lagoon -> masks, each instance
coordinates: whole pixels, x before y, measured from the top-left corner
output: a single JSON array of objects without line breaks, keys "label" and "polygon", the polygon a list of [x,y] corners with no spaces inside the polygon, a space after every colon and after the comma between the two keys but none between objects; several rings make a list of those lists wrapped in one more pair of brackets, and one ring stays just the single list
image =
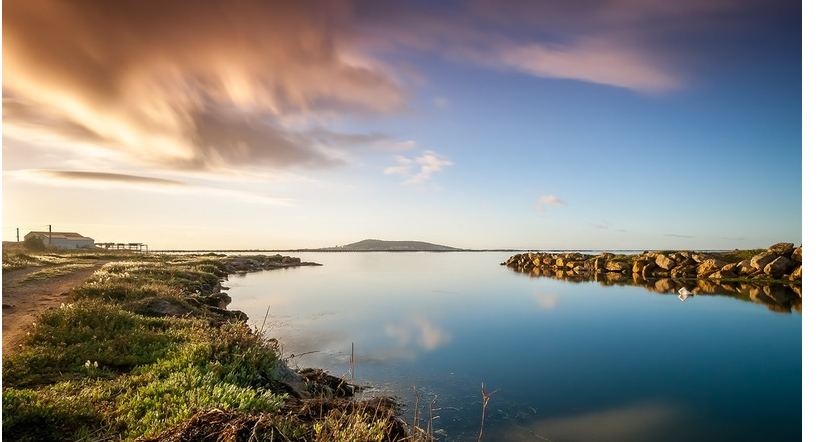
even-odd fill
[{"label": "lagoon", "polygon": [[800,441],[802,434],[802,319],[797,311],[775,312],[760,304],[722,296],[695,296],[683,302],[674,293],[658,294],[637,286],[604,286],[594,282],[575,283],[544,277],[530,277],[500,265],[512,252],[417,252],[305,253],[289,255],[324,264],[231,276],[225,284],[233,300],[229,308],[247,312],[250,324],[277,340],[292,366],[324,368],[334,375],[352,377],[352,345],[354,382],[371,387],[362,394],[369,396],[391,395],[402,402],[405,421],[412,421],[418,400],[424,428],[431,414],[438,441],[476,441],[482,414],[481,386],[493,394],[488,403],[483,430],[484,441],[729,441]]}]

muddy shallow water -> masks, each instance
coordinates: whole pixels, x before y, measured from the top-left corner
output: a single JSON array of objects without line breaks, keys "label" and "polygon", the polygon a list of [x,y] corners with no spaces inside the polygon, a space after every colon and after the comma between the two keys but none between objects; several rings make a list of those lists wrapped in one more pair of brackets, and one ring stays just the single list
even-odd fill
[{"label": "muddy shallow water", "polygon": [[321,265],[232,276],[226,284],[233,299],[229,308],[247,312],[251,324],[265,329],[296,367],[322,367],[335,375],[351,377],[351,348],[354,343],[354,382],[374,387],[364,394],[397,396],[405,405],[406,420],[413,421],[415,404],[419,403],[424,428],[430,415],[439,440],[476,441],[482,412],[481,384],[494,395],[489,399],[482,440],[563,441],[654,441],[801,440],[802,418],[802,308],[774,308],[749,296],[699,295],[680,300],[673,286],[670,291],[656,291],[640,286],[567,281],[548,277],[530,277],[499,265],[511,254],[506,252],[462,252],[458,253],[298,253],[292,255]]}]

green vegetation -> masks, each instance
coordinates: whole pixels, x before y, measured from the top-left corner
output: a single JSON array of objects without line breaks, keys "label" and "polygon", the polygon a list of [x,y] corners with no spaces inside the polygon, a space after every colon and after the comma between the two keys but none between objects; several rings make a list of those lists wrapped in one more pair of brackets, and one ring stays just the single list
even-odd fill
[{"label": "green vegetation", "polygon": [[94,264],[67,264],[58,267],[48,268],[30,273],[22,280],[24,282],[54,278],[64,276],[74,272],[75,271],[80,269],[92,267]]},{"label": "green vegetation", "polygon": [[[404,434],[390,407],[337,398],[297,400],[284,376],[289,372],[277,345],[208,303],[211,295],[218,292],[227,269],[216,257],[142,255],[107,264],[71,292],[71,303],[41,313],[19,352],[3,359],[3,437],[18,441],[175,440],[280,440],[303,441],[370,441],[397,440]],[[3,269],[22,266],[57,266],[36,272],[44,277],[86,264],[84,255],[3,253]],[[159,303],[186,313],[168,316],[151,307]]]}]

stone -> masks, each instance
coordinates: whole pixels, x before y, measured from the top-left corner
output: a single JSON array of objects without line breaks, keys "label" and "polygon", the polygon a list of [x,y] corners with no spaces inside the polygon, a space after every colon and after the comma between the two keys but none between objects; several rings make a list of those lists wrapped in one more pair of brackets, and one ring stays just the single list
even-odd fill
[{"label": "stone", "polygon": [[662,269],[669,270],[676,266],[676,261],[664,255],[659,254],[655,260],[655,264]]},{"label": "stone", "polygon": [[768,247],[768,251],[772,252],[777,255],[789,257],[793,253],[794,249],[794,243],[778,243]]},{"label": "stone", "polygon": [[802,246],[798,246],[794,251],[791,256],[791,259],[795,261],[796,262],[801,263],[802,261]]},{"label": "stone", "polygon": [[770,277],[776,279],[780,278],[787,273],[793,268],[794,262],[789,258],[780,255],[774,260],[769,263],[764,267],[763,272]]},{"label": "stone", "polygon": [[631,266],[629,263],[621,261],[609,261],[606,265],[606,270],[609,272],[626,272],[630,270]]},{"label": "stone", "polygon": [[746,276],[754,274],[758,270],[754,267],[753,267],[750,260],[744,260],[736,264],[736,272],[740,275]]},{"label": "stone", "polygon": [[730,271],[735,272],[737,267],[737,265],[732,263],[730,264],[728,264],[722,267],[721,270],[726,271]]},{"label": "stone", "polygon": [[734,271],[719,270],[707,276],[710,279],[721,279],[734,278],[738,276]]},{"label": "stone", "polygon": [[802,278],[802,266],[801,264],[790,274],[789,279],[792,280],[801,280]]},{"label": "stone", "polygon": [[751,265],[758,271],[764,270],[765,266],[777,258],[776,254],[770,251],[766,251],[761,253],[754,256],[751,260]]},{"label": "stone", "polygon": [[710,259],[706,259],[701,262],[697,268],[697,275],[700,277],[706,277],[722,269],[728,263],[712,258]]},{"label": "stone", "polygon": [[695,277],[697,274],[697,267],[694,265],[685,264],[676,267],[672,269],[670,273],[671,277],[676,278],[686,278]]},{"label": "stone", "polygon": [[633,265],[632,272],[636,274],[642,274],[644,268],[648,266],[648,265],[652,262],[646,259],[637,259],[634,263]]}]

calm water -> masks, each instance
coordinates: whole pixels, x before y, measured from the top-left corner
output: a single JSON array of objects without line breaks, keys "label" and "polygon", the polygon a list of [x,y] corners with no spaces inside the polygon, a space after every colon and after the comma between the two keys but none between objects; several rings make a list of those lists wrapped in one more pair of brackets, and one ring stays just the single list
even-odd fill
[{"label": "calm water", "polygon": [[774,441],[800,441],[802,426],[802,318],[798,313],[776,313],[758,304],[720,296],[697,296],[682,302],[674,295],[655,294],[639,287],[575,283],[525,276],[500,265],[511,253],[485,252],[481,253],[294,253],[305,261],[321,262],[322,267],[304,267],[232,276],[226,284],[233,299],[230,308],[247,312],[250,324],[264,328],[297,367],[320,367],[339,377],[350,370],[351,347],[354,343],[354,382],[375,387],[365,394],[397,396],[406,406],[406,420],[411,420],[417,388],[425,417],[433,404],[438,441],[476,441],[482,412],[481,384],[490,392],[496,390],[488,405],[482,441]]}]

